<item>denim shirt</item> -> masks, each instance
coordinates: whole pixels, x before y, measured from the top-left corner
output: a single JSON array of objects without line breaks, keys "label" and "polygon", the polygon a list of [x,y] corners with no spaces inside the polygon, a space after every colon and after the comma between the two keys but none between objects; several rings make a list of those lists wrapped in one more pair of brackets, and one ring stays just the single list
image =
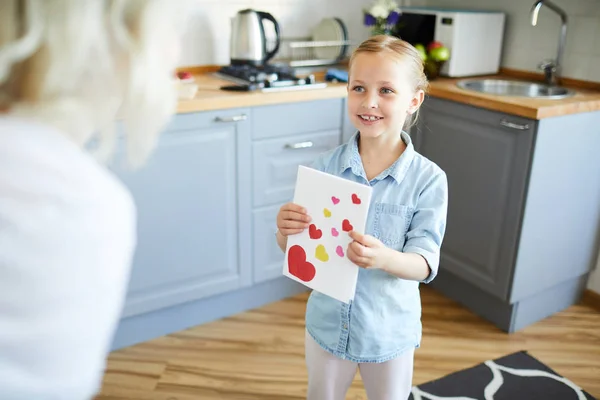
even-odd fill
[{"label": "denim shirt", "polygon": [[[406,253],[417,253],[424,257],[432,272],[422,283],[430,283],[438,273],[440,248],[446,227],[448,192],[446,174],[434,163],[416,152],[408,134],[402,132],[401,136],[407,147],[401,156],[387,169],[368,182],[358,150],[358,131],[349,142],[321,155],[311,166],[315,169],[371,186],[373,191],[366,224],[366,233],[375,237],[388,247]],[[307,303],[306,320],[306,329],[316,342],[327,351],[340,358],[356,362],[383,362],[394,358],[407,349],[421,346],[421,305],[418,281],[403,280],[381,270],[359,268],[355,297],[349,305],[313,290]]]}]

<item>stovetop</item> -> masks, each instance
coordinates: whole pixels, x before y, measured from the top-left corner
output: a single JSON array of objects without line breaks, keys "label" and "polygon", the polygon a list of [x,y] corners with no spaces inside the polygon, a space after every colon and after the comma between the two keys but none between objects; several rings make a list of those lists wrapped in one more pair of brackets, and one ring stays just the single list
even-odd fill
[{"label": "stovetop", "polygon": [[[218,77],[235,83],[251,90],[271,91],[305,89],[323,87],[327,84],[319,84],[315,83],[315,79],[312,75],[302,78],[295,75],[292,69],[284,66],[274,65],[264,65],[260,66],[244,65],[229,65],[220,68],[215,74]],[[225,90],[232,90],[230,86]]]}]

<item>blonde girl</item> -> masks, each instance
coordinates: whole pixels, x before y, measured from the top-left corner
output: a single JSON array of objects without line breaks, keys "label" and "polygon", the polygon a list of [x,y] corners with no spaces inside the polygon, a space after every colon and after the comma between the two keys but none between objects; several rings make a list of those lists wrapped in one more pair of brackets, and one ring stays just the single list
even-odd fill
[{"label": "blonde girl", "polygon": [[[370,186],[373,190],[365,234],[349,232],[353,240],[346,250],[347,257],[360,267],[355,299],[348,305],[314,290],[307,303],[305,348],[308,373],[308,400],[343,400],[358,368],[370,400],[406,400],[411,392],[414,350],[420,345],[422,329],[419,284],[432,282],[438,271],[440,248],[445,231],[448,193],[446,175],[438,166],[415,151],[410,136],[402,129],[413,121],[424,98],[427,85],[421,58],[415,48],[400,39],[385,35],[369,38],[354,51],[349,63],[348,112],[357,132],[347,143],[320,156],[312,165],[316,169]],[[312,220],[301,205],[290,203],[282,206],[278,215],[277,243],[285,251],[288,236],[302,232]]]}]

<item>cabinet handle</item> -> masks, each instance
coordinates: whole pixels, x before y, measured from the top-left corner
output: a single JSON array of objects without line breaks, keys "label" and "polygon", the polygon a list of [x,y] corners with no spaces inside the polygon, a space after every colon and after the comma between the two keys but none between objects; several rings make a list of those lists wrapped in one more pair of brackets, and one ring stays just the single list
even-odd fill
[{"label": "cabinet handle", "polygon": [[529,125],[527,124],[519,124],[513,123],[505,119],[502,119],[500,122],[501,125],[512,129],[522,130],[526,130],[529,129]]},{"label": "cabinet handle", "polygon": [[242,121],[247,119],[247,116],[244,114],[240,114],[242,115],[237,115],[229,117],[218,117],[220,116],[215,117],[215,122],[235,122]]},{"label": "cabinet handle", "polygon": [[313,147],[313,145],[314,145],[312,141],[306,141],[304,142],[300,142],[292,144],[286,144],[284,147],[287,149],[300,149]]}]

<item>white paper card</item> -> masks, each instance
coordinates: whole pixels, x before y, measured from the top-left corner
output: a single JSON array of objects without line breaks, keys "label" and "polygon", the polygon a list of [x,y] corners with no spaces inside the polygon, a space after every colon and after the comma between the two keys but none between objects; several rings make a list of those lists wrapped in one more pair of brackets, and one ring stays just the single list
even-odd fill
[{"label": "white paper card", "polygon": [[310,227],[299,234],[289,236],[288,238],[283,270],[284,275],[317,291],[346,303],[354,298],[359,268],[346,257],[347,248],[352,240],[347,232],[352,230],[364,234],[372,190],[371,187],[303,166],[299,166],[293,202],[305,208],[312,219]]}]

